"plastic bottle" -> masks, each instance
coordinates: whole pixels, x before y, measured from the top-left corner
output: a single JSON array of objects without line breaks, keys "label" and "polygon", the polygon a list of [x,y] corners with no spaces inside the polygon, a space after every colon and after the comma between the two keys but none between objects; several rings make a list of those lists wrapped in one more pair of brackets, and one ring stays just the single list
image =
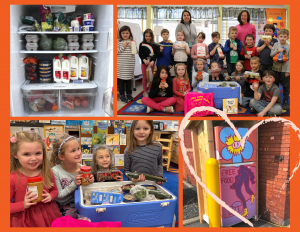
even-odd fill
[{"label": "plastic bottle", "polygon": [[69,83],[70,81],[70,62],[66,56],[63,56],[62,65],[62,82],[65,83]]},{"label": "plastic bottle", "polygon": [[61,59],[60,61],[59,56],[55,56],[53,60],[53,77],[54,81],[58,83],[61,82],[62,82],[62,72]]},{"label": "plastic bottle", "polygon": [[77,80],[79,75],[78,74],[78,58],[74,55],[76,54],[72,54],[68,55],[68,56],[70,63],[70,79],[73,80]]},{"label": "plastic bottle", "polygon": [[137,54],[136,44],[134,40],[132,40],[131,43],[131,53],[133,54]]},{"label": "plastic bottle", "polygon": [[84,54],[81,54],[83,55],[79,58],[79,78],[83,80],[88,80],[89,76],[89,61],[88,57]]}]

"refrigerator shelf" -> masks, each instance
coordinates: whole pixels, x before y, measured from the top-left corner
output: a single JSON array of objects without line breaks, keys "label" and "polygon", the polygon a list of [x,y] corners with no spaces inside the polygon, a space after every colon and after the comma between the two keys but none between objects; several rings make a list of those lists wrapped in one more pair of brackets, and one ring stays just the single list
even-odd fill
[{"label": "refrigerator shelf", "polygon": [[88,31],[72,32],[73,31],[62,32],[46,31],[18,31],[18,34],[97,34],[102,33],[104,32],[94,31]]},{"label": "refrigerator shelf", "polygon": [[59,51],[55,50],[47,51],[38,50],[36,51],[20,50],[19,53],[32,54],[50,54],[67,53],[98,53],[98,50],[63,50]]}]

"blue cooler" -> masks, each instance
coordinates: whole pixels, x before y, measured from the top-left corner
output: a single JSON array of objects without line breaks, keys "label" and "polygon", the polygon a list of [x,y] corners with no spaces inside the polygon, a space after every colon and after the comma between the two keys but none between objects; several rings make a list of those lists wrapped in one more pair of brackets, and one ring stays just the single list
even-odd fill
[{"label": "blue cooler", "polygon": [[[228,87],[218,87],[218,85],[220,85],[224,82],[199,82],[197,86],[198,91],[200,91],[203,93],[209,93],[213,92],[213,93],[215,108],[219,109],[223,109],[223,99],[233,98],[237,98],[239,99],[241,92],[241,88],[238,82],[226,82]],[[234,84],[238,87],[230,87],[229,84]]]},{"label": "blue cooler", "polygon": [[[115,181],[111,182],[99,182],[91,184],[87,186],[80,186],[75,192],[75,205],[80,215],[87,217],[93,222],[110,221],[121,221],[123,227],[172,227],[173,222],[175,222],[175,210],[177,199],[173,194],[161,186],[152,181],[138,182],[139,183],[128,181]],[[139,202],[124,202],[117,204],[93,205],[85,205],[83,198],[83,192],[86,190],[90,190],[102,187],[120,187],[127,184],[143,185],[147,184],[156,186],[158,190],[165,192],[172,195],[173,199]]]}]

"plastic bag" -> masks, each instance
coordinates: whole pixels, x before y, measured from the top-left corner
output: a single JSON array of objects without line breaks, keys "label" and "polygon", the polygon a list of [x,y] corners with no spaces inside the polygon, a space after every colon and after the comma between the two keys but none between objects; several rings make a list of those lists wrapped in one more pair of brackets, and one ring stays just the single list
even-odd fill
[{"label": "plastic bag", "polygon": [[52,39],[50,38],[46,35],[42,35],[42,37],[39,43],[39,46],[44,50],[52,50]]},{"label": "plastic bag", "polygon": [[25,24],[31,25],[35,23],[33,22],[37,21],[31,16],[23,16],[22,18],[22,22]]},{"label": "plastic bag", "polygon": [[140,201],[147,197],[148,193],[148,191],[145,187],[137,185],[137,186],[132,187],[130,191],[131,194],[135,196],[136,199]]},{"label": "plastic bag", "polygon": [[152,83],[153,78],[152,67],[149,66],[151,65],[149,65],[146,70],[147,83]]},{"label": "plastic bag", "polygon": [[19,31],[34,31],[34,26],[29,25],[25,24],[24,24],[19,27]]},{"label": "plastic bag", "polygon": [[60,37],[58,37],[54,39],[53,44],[53,50],[64,50],[64,49],[66,45],[66,40]]},{"label": "plastic bag", "polygon": [[39,11],[41,19],[41,23],[42,31],[52,31],[53,29],[53,16],[52,16],[50,7],[46,7],[45,5],[39,5]]},{"label": "plastic bag", "polygon": [[55,18],[54,23],[54,29],[52,30],[57,31],[69,31],[69,27],[68,25],[71,19],[71,15],[70,14],[66,14],[59,12],[55,13],[54,14]]}]

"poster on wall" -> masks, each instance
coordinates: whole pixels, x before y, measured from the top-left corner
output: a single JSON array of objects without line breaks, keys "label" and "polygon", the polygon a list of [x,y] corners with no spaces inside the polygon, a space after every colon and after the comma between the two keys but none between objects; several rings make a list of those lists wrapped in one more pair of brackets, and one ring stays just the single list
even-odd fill
[{"label": "poster on wall", "polygon": [[50,146],[56,138],[58,138],[64,135],[64,126],[55,126],[51,125],[53,126],[44,126],[44,128],[45,142],[47,147],[47,151],[50,151]]},{"label": "poster on wall", "polygon": [[267,23],[268,24],[273,24],[275,28],[275,33],[274,31],[273,37],[277,38],[277,34],[280,29],[285,29],[286,27],[286,9],[276,9],[272,8],[274,9],[266,9]]},{"label": "poster on wall", "polygon": [[266,25],[265,21],[257,21],[257,26],[256,24],[257,31],[256,42],[258,43],[259,40],[262,39],[262,35],[264,35],[264,26]]},{"label": "poster on wall", "polygon": [[40,131],[38,127],[22,127],[22,131],[34,132],[40,134]]}]

